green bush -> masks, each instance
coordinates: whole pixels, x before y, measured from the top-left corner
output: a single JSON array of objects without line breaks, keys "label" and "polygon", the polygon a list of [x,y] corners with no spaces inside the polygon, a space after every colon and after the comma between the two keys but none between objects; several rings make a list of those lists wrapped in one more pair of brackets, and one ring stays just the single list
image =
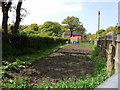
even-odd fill
[{"label": "green bush", "polygon": [[96,44],[93,48],[92,56],[98,56],[99,54],[99,50]]},{"label": "green bush", "polygon": [[18,35],[14,35],[8,34],[10,35],[6,36],[4,34],[2,35],[3,41],[2,45],[3,44],[2,50],[3,48],[2,52],[3,50],[3,57],[10,56],[15,56],[19,55],[28,54],[35,52],[35,50],[39,50],[45,48],[49,48],[49,47],[61,44],[65,44],[68,39],[61,38],[55,37],[42,37],[33,35],[33,36]]}]

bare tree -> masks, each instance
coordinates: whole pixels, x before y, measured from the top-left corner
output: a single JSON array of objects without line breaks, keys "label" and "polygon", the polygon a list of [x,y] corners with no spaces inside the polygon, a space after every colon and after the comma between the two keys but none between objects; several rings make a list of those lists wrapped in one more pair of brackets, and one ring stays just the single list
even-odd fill
[{"label": "bare tree", "polygon": [[2,11],[3,15],[2,26],[3,32],[6,34],[8,34],[8,20],[9,16],[8,18],[8,12],[11,6],[12,2],[12,0],[7,1],[9,2],[2,2]]},{"label": "bare tree", "polygon": [[22,5],[22,0],[19,0],[17,5],[16,12],[16,18],[14,26],[12,32],[12,34],[17,34],[18,29],[20,24],[20,22],[22,18],[21,17],[21,12],[20,14]]}]

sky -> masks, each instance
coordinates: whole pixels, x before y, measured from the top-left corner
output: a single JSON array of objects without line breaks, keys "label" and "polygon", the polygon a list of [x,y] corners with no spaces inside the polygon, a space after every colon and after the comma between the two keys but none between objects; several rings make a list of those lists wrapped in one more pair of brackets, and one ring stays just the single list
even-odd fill
[{"label": "sky", "polygon": [[[95,33],[97,31],[98,25],[98,11],[102,12],[101,13],[100,20],[100,29],[105,29],[109,27],[110,26],[116,26],[116,25],[118,22],[118,0],[25,0],[23,3],[23,7],[26,8],[29,13],[21,23],[23,25],[29,25],[33,23],[38,23],[36,24],[41,25],[45,22],[48,21],[59,22],[61,24],[62,21],[68,16],[74,16],[79,18],[80,22],[82,22],[87,31],[87,33]],[[9,19],[9,23],[11,23],[10,17]],[[0,18],[1,23],[2,22],[2,18]],[[2,15],[2,12],[0,12],[0,15]]]}]

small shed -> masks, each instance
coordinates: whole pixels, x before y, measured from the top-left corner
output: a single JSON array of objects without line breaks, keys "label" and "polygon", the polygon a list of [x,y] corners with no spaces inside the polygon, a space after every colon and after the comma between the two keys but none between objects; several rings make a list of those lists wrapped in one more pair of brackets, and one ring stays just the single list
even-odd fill
[{"label": "small shed", "polygon": [[[72,37],[78,37],[80,41],[81,39],[82,41],[82,35],[81,31],[73,31],[72,34],[73,36]],[[71,31],[70,30],[66,30],[64,36],[66,38],[70,38],[71,36],[69,35],[71,35]]]}]

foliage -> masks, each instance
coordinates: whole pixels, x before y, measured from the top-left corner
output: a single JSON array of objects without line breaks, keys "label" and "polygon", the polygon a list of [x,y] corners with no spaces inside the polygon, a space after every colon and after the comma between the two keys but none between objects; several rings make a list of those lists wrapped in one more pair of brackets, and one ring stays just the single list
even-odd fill
[{"label": "foliage", "polygon": [[98,56],[99,54],[99,50],[97,46],[95,44],[94,46],[93,50],[94,49],[92,53],[93,58],[94,56]]},{"label": "foliage", "polygon": [[[99,85],[109,77],[106,73],[106,58],[104,57],[99,57],[98,54],[99,52],[97,47],[95,45],[94,47],[95,48],[94,50],[92,54],[93,55],[81,55],[83,56],[82,57],[86,58],[90,58],[92,61],[93,59],[93,61],[95,65],[95,70],[91,76],[82,76],[74,78],[66,78],[63,80],[55,84],[56,83],[44,82],[41,83],[37,86],[32,86],[27,83],[23,77],[11,79],[5,78],[4,79],[3,83],[2,83],[4,87],[15,88],[19,88],[17,87],[22,88],[45,88],[49,89],[54,88],[95,88]],[[53,50],[51,49],[47,49],[46,53],[45,50],[38,52],[37,51],[33,57],[33,55],[29,56],[27,55],[24,57],[20,57],[22,58],[18,57],[19,58],[23,61],[26,60],[30,62],[31,59],[32,61],[34,57],[35,60],[33,61],[36,61],[35,57],[36,58],[37,56],[37,58],[41,55],[47,56],[46,55],[47,53],[47,55],[52,52],[49,52],[52,50],[53,53],[56,49],[59,49],[57,48]],[[16,63],[12,62],[12,63],[15,67],[16,65]],[[75,54],[78,56],[80,56],[78,55],[82,56],[79,54]],[[8,64],[9,66],[10,61],[9,64],[7,61],[6,65]],[[21,66],[19,65],[17,65],[17,66]],[[84,43],[83,44],[84,46]]]},{"label": "foliage", "polygon": [[30,27],[31,29],[30,30],[38,31],[38,25],[36,24],[31,24]]},{"label": "foliage", "polygon": [[51,36],[61,36],[61,25],[57,22],[47,21],[41,26],[40,31],[44,31],[48,33],[50,37]]},{"label": "foliage", "polygon": [[[54,52],[60,48],[61,48],[67,45],[68,44],[59,44],[61,45],[56,45],[50,46],[46,48],[42,48],[41,50],[37,50],[35,53],[23,55],[24,56],[19,56],[15,57],[23,61],[27,61],[31,63],[33,63],[37,61],[43,60],[47,55],[52,53],[53,52]],[[14,56],[13,58],[15,58]]]},{"label": "foliage", "polygon": [[107,35],[118,34],[118,28],[116,27],[111,26],[109,27],[105,30],[103,29],[98,30],[100,31],[96,31],[96,37],[97,39],[99,34],[99,37],[105,37]]},{"label": "foliage", "polygon": [[55,37],[47,37],[33,36],[17,35],[13,35],[9,34],[8,37],[10,38],[5,38],[7,37],[3,34],[2,36],[3,40],[3,53],[2,51],[3,55],[3,58],[9,56],[17,56],[25,54],[29,54],[35,52],[35,50],[40,50],[40,49],[49,47],[54,45],[58,45],[63,43],[67,43],[65,42],[69,40],[68,39]]},{"label": "foliage", "polygon": [[66,28],[68,28],[71,32],[71,37],[72,35],[72,31],[75,30],[76,30],[80,31],[84,34],[86,30],[83,26],[82,22],[79,21],[79,18],[72,16],[73,17],[68,16],[67,18],[63,20],[62,24],[66,24]]},{"label": "foliage", "polygon": [[29,27],[27,26],[29,25],[20,25],[19,27],[19,31],[21,31]]},{"label": "foliage", "polygon": [[72,16],[73,17],[68,16],[67,18],[63,20],[62,24],[66,24],[66,27],[70,29],[71,30],[72,30],[76,27],[80,26],[81,22],[80,23],[79,18]]},{"label": "foliage", "polygon": [[[43,48],[40,50],[36,51],[36,53],[29,54],[29,55],[27,54],[23,56],[11,57],[9,57],[10,61],[9,59],[10,62],[6,61],[8,60],[3,61],[3,64],[1,68],[0,66],[0,70],[2,67],[2,84],[3,88],[16,88],[14,89],[20,88],[24,88],[22,89],[27,88],[33,88],[33,86],[32,86],[26,82],[26,79],[30,77],[14,77],[13,79],[12,73],[17,72],[22,68],[26,68],[27,67],[38,60],[43,60],[43,58],[44,58],[49,54],[59,49],[60,48],[61,48],[66,45],[54,45],[56,46],[52,46],[47,48]],[[13,59],[16,58],[15,60]],[[43,85],[44,87],[44,84]]]},{"label": "foliage", "polygon": [[27,78],[23,77],[17,77],[19,78],[7,79],[9,78],[4,78],[4,81],[2,83],[2,87],[3,89],[7,88],[20,89],[24,89],[33,88],[33,86],[32,86],[24,80]]},{"label": "foliage", "polygon": [[67,25],[61,25],[61,36],[64,36],[66,30],[68,30],[66,26]]},{"label": "foliage", "polygon": [[26,61],[23,61],[16,59],[16,61],[12,62],[14,61],[10,62],[6,61],[2,61],[2,64],[4,64],[0,67],[2,70],[1,74],[2,72],[2,87],[5,88],[9,88],[7,87],[12,88],[30,88],[31,86],[26,82],[24,77],[14,78],[13,79],[12,73],[16,72],[17,73],[20,69],[28,67],[31,63]]},{"label": "foliage", "polygon": [[87,40],[90,41],[94,41],[96,35],[94,34],[88,33],[87,35],[86,33]]},{"label": "foliage", "polygon": [[84,35],[86,31],[86,29],[82,26],[77,26],[79,27],[75,27],[74,30],[79,31],[81,31],[82,35]]},{"label": "foliage", "polygon": [[40,30],[42,31],[33,32],[35,33],[29,34],[27,33],[28,36],[33,36],[46,37],[50,37],[49,34],[49,32],[47,32]]},{"label": "foliage", "polygon": [[104,36],[102,34],[106,31],[103,29],[99,29],[101,30],[96,31],[96,38]]},{"label": "foliage", "polygon": [[116,27],[111,26],[106,29],[107,32],[116,31]]},{"label": "foliage", "polygon": [[116,32],[115,30],[114,34],[120,34],[120,28],[117,28],[116,26]]},{"label": "foliage", "polygon": [[25,29],[21,31],[20,32],[21,35],[28,35],[26,36],[32,35],[36,33],[34,30],[30,29],[26,29],[28,28]]},{"label": "foliage", "polygon": [[22,68],[24,68],[29,67],[27,66],[31,64],[29,62],[19,61],[21,60],[17,60],[14,62],[2,61],[2,65],[3,63],[2,67],[1,66],[0,69],[1,67],[2,69],[2,76],[3,80],[5,77],[9,78],[13,77],[11,76],[12,72],[17,72]]}]

